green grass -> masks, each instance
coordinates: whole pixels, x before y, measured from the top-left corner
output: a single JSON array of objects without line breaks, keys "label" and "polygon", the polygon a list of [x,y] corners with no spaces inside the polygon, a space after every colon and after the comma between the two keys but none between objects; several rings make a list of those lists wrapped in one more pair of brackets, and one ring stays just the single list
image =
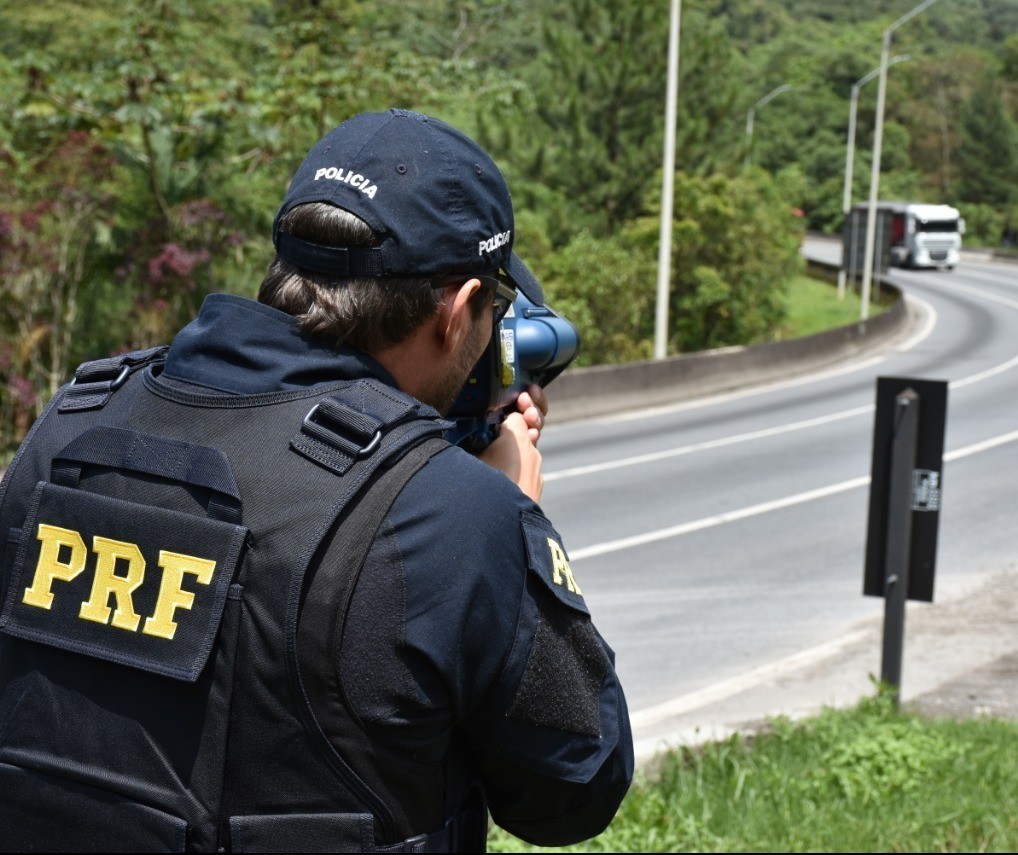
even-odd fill
[{"label": "green grass", "polygon": [[[798,276],[789,282],[787,296],[787,319],[778,332],[776,340],[784,340],[805,336],[851,323],[859,320],[861,303],[858,294],[848,287],[844,299],[839,301],[836,287],[823,281],[806,276]],[[881,305],[871,304],[870,316],[874,316],[886,307]]]},{"label": "green grass", "polygon": [[[878,695],[849,710],[828,710],[815,719],[794,723],[778,718],[765,733],[667,754],[653,777],[639,776],[608,830],[590,842],[556,851],[949,852],[1018,851],[1018,722],[978,719],[963,722],[921,717],[898,711],[886,695]],[[547,851],[528,845],[496,828],[489,835],[490,851]]]}]

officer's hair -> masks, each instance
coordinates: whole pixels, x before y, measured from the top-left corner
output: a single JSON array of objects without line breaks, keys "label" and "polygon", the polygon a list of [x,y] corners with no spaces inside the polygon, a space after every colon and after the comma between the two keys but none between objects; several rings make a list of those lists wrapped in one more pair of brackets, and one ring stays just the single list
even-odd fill
[{"label": "officer's hair", "polygon": [[[404,341],[417,327],[433,315],[442,298],[441,289],[433,288],[428,277],[358,278],[330,276],[298,268],[276,255],[259,289],[258,301],[294,316],[300,331],[307,337],[326,341],[333,345],[348,344],[369,354]],[[280,221],[280,230],[312,242],[334,246],[376,246],[380,241],[364,221],[344,210],[324,203],[308,203],[291,209]]]}]

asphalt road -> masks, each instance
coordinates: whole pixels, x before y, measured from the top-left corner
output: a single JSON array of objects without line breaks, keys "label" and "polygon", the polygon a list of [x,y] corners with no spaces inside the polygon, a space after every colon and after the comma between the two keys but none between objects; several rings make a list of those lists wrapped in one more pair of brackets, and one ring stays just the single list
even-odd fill
[{"label": "asphalt road", "polygon": [[[870,675],[879,672],[883,601],[861,595],[876,377],[897,376],[950,381],[945,465],[934,605],[910,606],[902,687],[904,698],[921,694],[1018,648],[1016,611],[1000,607],[1018,595],[1018,266],[964,261],[953,271],[894,272],[915,317],[907,336],[834,371],[651,411],[549,426],[542,440],[547,480],[543,506],[565,539],[573,567],[600,629],[614,649],[643,755],[661,743],[714,737],[770,714],[807,714],[825,704],[849,704],[872,690]],[[838,248],[811,242],[808,254],[829,255]]]}]

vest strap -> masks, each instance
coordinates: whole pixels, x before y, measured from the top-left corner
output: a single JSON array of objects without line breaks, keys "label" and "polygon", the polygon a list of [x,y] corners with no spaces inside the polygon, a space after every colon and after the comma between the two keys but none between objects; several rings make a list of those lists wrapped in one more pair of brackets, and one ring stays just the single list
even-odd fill
[{"label": "vest strap", "polygon": [[420,834],[395,844],[375,847],[374,851],[378,853],[437,853],[484,852],[487,829],[487,811],[477,795],[471,805],[445,823],[444,827],[428,834]]},{"label": "vest strap", "polygon": [[112,357],[84,363],[77,368],[73,379],[66,389],[58,407],[58,412],[70,412],[101,408],[106,405],[115,391],[124,385],[131,374],[153,362],[162,360],[168,350],[168,346],[159,346]]},{"label": "vest strap", "polygon": [[[396,446],[405,453],[389,468],[381,468],[385,452],[360,462],[338,485],[337,493],[360,493],[372,471],[379,471],[350,512],[340,524],[332,550],[343,559],[339,563],[321,562],[304,596],[298,624],[296,612],[287,628],[288,655],[293,663],[298,704],[308,732],[321,748],[322,754],[333,769],[374,816],[380,837],[391,840],[395,836],[391,812],[356,770],[359,758],[350,756],[333,744],[323,727],[323,715],[330,725],[348,729],[351,725],[345,715],[346,707],[331,664],[338,661],[339,645],[348,604],[365,558],[379,526],[401,489],[434,455],[449,445],[444,439],[433,437],[417,445],[422,431],[430,426],[428,421],[417,421],[396,430]],[[338,505],[344,509],[350,498],[341,496]],[[314,546],[318,546],[320,538],[313,538]],[[343,719],[337,723],[333,716]]]},{"label": "vest strap", "polygon": [[[423,435],[443,432],[453,425],[441,420],[434,409],[372,378],[357,380],[336,394],[321,400],[307,413],[298,432],[291,440],[292,449],[339,475],[345,475],[356,461],[365,459],[393,447],[393,443],[383,441],[395,433],[394,428],[409,422],[417,422]],[[405,448],[409,438],[404,433],[398,446]]]}]

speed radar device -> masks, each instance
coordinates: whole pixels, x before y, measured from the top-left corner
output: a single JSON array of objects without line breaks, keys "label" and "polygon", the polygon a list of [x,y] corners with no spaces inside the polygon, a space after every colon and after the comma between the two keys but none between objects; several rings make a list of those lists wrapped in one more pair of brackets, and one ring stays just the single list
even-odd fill
[{"label": "speed radar device", "polygon": [[486,447],[498,434],[501,423],[513,409],[520,394],[532,384],[545,387],[570,364],[579,351],[579,335],[574,325],[548,306],[537,306],[520,291],[506,315],[496,327],[488,347],[472,371],[447,416],[455,425],[446,435],[449,441],[471,451],[478,451]]}]

